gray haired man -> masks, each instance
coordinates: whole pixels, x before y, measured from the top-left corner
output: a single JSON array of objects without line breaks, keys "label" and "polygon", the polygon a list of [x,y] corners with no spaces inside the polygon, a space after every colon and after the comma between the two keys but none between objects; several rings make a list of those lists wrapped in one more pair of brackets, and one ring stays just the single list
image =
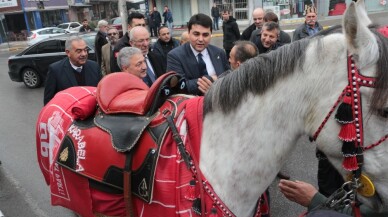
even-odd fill
[{"label": "gray haired man", "polygon": [[147,66],[145,58],[141,50],[137,48],[133,47],[123,47],[118,54],[117,59],[117,63],[119,66],[122,72],[127,72],[136,76],[140,78],[140,79],[144,79],[147,75]]}]

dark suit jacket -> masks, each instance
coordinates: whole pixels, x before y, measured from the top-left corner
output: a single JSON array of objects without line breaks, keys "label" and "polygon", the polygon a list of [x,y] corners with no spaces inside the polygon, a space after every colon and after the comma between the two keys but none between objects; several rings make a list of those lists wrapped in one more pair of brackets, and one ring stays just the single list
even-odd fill
[{"label": "dark suit jacket", "polygon": [[[191,51],[190,43],[186,43],[170,51],[167,56],[167,72],[172,71],[176,72],[184,76],[186,80],[188,91],[190,94],[201,95],[201,93],[198,88],[197,80],[201,75],[199,72],[198,63],[196,58],[192,50]],[[213,45],[209,44],[207,48],[209,54],[217,76],[221,74],[226,70],[230,69],[229,63],[223,50]]]},{"label": "dark suit jacket", "polygon": [[[163,58],[160,56],[154,53],[150,52],[149,51],[147,55],[150,62],[154,71],[156,78],[160,77],[162,75],[167,72],[166,71],[165,65],[163,62]],[[151,78],[147,75],[143,80],[148,86],[151,86],[153,82],[152,82]]]},{"label": "dark suit jacket", "polygon": [[252,24],[244,30],[240,37],[240,40],[250,40],[250,38],[252,34],[253,31],[256,30],[256,26],[254,23]]},{"label": "dark suit jacket", "polygon": [[[58,92],[73,86],[78,86],[78,84],[74,72],[75,71],[70,64],[69,58],[64,58],[64,59],[51,64],[49,67],[45,85],[44,96],[44,106],[54,97],[54,95]],[[85,76],[85,85],[88,86],[97,86],[97,85],[101,78],[101,73],[100,68],[96,62],[88,60],[83,66],[82,72]]]},{"label": "dark suit jacket", "polygon": [[111,72],[121,72],[121,70],[117,63],[117,58],[116,58],[120,50],[125,47],[131,47],[131,45],[129,43],[129,35],[127,31],[119,40],[116,44],[113,51],[113,55],[111,58]]},{"label": "dark suit jacket", "polygon": [[97,63],[100,65],[101,65],[101,52],[102,46],[108,43],[107,38],[106,40],[106,35],[105,35],[99,31],[98,31],[95,37],[95,50],[97,59]]}]

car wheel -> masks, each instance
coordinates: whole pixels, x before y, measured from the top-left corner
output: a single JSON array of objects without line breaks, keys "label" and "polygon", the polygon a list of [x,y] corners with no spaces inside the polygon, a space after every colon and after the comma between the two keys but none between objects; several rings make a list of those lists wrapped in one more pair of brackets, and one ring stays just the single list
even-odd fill
[{"label": "car wheel", "polygon": [[31,68],[27,68],[23,70],[22,75],[22,79],[25,85],[29,88],[36,88],[40,86],[41,84],[41,78],[37,72],[37,71]]}]

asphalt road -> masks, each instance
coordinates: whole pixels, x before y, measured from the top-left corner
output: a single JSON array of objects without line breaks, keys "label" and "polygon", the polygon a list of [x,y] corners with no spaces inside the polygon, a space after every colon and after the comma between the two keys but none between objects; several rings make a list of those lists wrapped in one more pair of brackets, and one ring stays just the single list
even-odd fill
[{"label": "asphalt road", "polygon": [[2,163],[0,166],[0,209],[5,217],[32,217],[36,216],[43,217],[73,217],[74,215],[66,209],[59,207],[54,207],[50,205],[50,193],[41,173],[37,162],[35,140],[35,124],[37,116],[43,104],[43,88],[37,89],[28,89],[21,83],[11,82],[8,76],[7,58],[13,53],[4,52],[0,52],[0,93],[0,111],[1,115],[0,134],[0,159]]}]

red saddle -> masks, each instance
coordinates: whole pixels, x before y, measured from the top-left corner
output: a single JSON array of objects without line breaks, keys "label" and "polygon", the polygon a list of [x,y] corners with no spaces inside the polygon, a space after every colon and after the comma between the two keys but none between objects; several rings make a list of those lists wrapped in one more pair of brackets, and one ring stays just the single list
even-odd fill
[{"label": "red saddle", "polygon": [[[182,78],[177,74],[172,72],[163,74],[155,82],[150,88],[139,78],[129,73],[123,72],[113,73],[106,76],[100,81],[97,87],[97,101],[102,111],[107,114],[122,113],[129,113],[141,115],[153,114],[157,110],[156,106],[160,106],[164,100],[160,99],[160,92],[166,88],[171,89],[178,88],[180,92],[184,92],[185,84]],[[172,95],[170,93],[163,95]],[[153,111],[149,112],[152,107]]]}]

